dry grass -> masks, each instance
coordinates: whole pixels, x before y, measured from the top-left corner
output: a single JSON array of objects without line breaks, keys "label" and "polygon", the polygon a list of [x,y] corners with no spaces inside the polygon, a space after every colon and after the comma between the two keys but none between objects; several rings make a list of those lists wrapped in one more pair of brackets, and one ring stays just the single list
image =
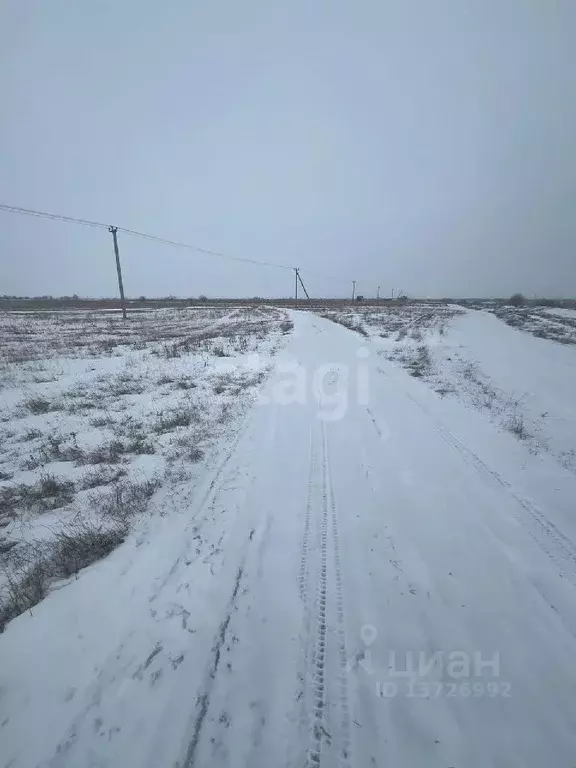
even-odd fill
[{"label": "dry grass", "polygon": [[321,316],[338,323],[365,336],[377,335],[383,338],[392,338],[396,336],[396,341],[402,341],[409,336],[418,343],[423,341],[426,334],[435,331],[442,333],[452,317],[459,314],[461,310],[439,303],[435,304],[413,303],[388,304],[379,306],[366,306],[362,305],[344,307],[321,312]]},{"label": "dry grass", "polygon": [[110,488],[89,497],[90,516],[76,515],[56,531],[50,539],[10,546],[3,554],[2,569],[4,578],[0,596],[0,632],[11,619],[32,608],[45,597],[51,585],[54,581],[75,575],[83,568],[105,557],[125,539],[134,518],[143,514],[160,483],[155,478],[141,483],[118,481]]},{"label": "dry grass", "polygon": [[[131,454],[155,454],[155,447],[149,436],[134,429],[124,440],[116,438],[105,440],[95,447],[89,448],[81,448],[74,438],[66,439],[61,435],[56,434],[50,435],[38,446],[37,450],[22,460],[21,467],[26,470],[38,469],[56,461],[63,462],[70,462],[77,466],[105,464],[116,464]],[[117,432],[122,435],[123,429],[119,426]]]},{"label": "dry grass", "polygon": [[341,325],[349,330],[357,332],[364,336],[368,336],[368,332],[362,324],[355,319],[353,315],[346,313],[330,312],[332,313],[322,313],[320,316],[331,321]]},{"label": "dry grass", "polygon": [[194,423],[201,423],[202,419],[201,414],[197,407],[192,406],[188,406],[173,410],[160,413],[156,421],[152,426],[153,431],[160,434],[173,431],[179,427],[187,427]]},{"label": "dry grass", "polygon": [[45,398],[39,397],[30,397],[22,403],[23,407],[31,413],[35,415],[47,413],[51,411],[62,409],[62,403],[58,404],[53,403]]},{"label": "dry grass", "polygon": [[528,439],[531,436],[526,426],[523,414],[518,411],[514,411],[506,416],[503,422],[503,427],[519,439],[524,440]]},{"label": "dry grass", "polygon": [[204,456],[204,452],[199,443],[199,437],[195,434],[187,434],[178,437],[175,441],[177,448],[176,454],[179,458],[183,458],[187,461],[194,463],[196,463],[202,460]]},{"label": "dry grass", "polygon": [[77,573],[83,568],[106,556],[124,540],[128,532],[127,527],[120,524],[109,526],[82,521],[70,525],[58,532],[52,541],[11,548],[7,555],[10,560],[9,567],[4,566],[4,584],[0,593],[0,633],[8,622],[25,611],[30,610],[45,597],[52,583],[59,579],[67,578]]},{"label": "dry grass", "polygon": [[197,384],[193,381],[192,381],[190,377],[182,376],[174,381],[174,388],[180,390],[184,390],[184,391],[196,388]]},{"label": "dry grass", "polygon": [[31,485],[19,484],[0,488],[0,518],[15,515],[22,511],[32,512],[39,514],[54,510],[70,504],[74,498],[74,484],[66,479],[58,478],[51,474],[43,473],[37,482]]},{"label": "dry grass", "polygon": [[99,494],[95,494],[89,497],[90,507],[100,518],[125,523],[144,512],[150,499],[159,486],[159,481],[155,479],[150,479],[138,483],[134,482],[120,481],[113,484],[111,488]]},{"label": "dry grass", "polygon": [[79,483],[79,488],[83,490],[93,489],[97,487],[106,486],[117,482],[122,478],[126,476],[126,470],[123,468],[113,467],[105,465],[101,465],[96,469],[90,470],[84,475]]},{"label": "dry grass", "polygon": [[394,362],[400,363],[414,378],[426,378],[431,376],[434,372],[434,367],[432,355],[428,347],[424,343],[415,347],[407,345],[393,351],[385,355],[386,358]]},{"label": "dry grass", "polygon": [[537,337],[547,339],[564,344],[576,344],[576,318],[562,315],[552,315],[546,312],[545,308],[531,306],[525,307],[517,306],[505,306],[501,307],[492,307],[491,311],[498,317],[509,325],[532,334]]},{"label": "dry grass", "polygon": [[[251,391],[265,377],[265,372],[245,372],[235,360],[225,361],[228,372],[219,379],[223,364],[214,360],[262,350],[260,342],[274,332],[276,339],[267,348],[272,354],[291,325],[282,310],[220,308],[189,312],[182,308],[133,314],[128,323],[102,313],[51,312],[39,314],[0,314],[0,385],[20,390],[15,399],[11,392],[0,409],[0,439],[5,447],[0,477],[0,626],[42,599],[54,580],[66,578],[103,556],[124,540],[135,518],[144,512],[159,483],[154,479],[136,483],[132,480],[140,472],[159,474],[165,484],[189,481],[191,464],[202,460],[213,436],[222,434],[222,427],[249,402]],[[34,472],[33,481],[17,482],[19,469]],[[71,480],[63,477],[61,462],[69,462]],[[62,510],[40,522],[38,514]],[[155,453],[157,457],[136,461],[140,455]],[[214,398],[212,387],[220,388],[221,397]]]},{"label": "dry grass", "polygon": [[0,358],[7,362],[23,362],[53,357],[93,357],[126,353],[118,347],[142,348],[160,342],[178,343],[199,334],[228,313],[227,309],[204,309],[200,312],[173,309],[134,313],[127,324],[118,316],[99,312],[47,312],[22,315],[8,313],[0,317]]}]

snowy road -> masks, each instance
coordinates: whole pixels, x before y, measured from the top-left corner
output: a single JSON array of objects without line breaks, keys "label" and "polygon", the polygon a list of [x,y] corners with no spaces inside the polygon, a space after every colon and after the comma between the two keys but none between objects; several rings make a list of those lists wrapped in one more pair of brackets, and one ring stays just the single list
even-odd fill
[{"label": "snowy road", "polygon": [[447,403],[375,353],[362,357],[360,335],[312,315],[297,313],[295,331],[262,396],[200,489],[183,491],[173,501],[175,513],[156,520],[112,556],[14,622],[0,639],[0,767],[67,766],[291,767],[406,768],[566,767],[576,765],[576,532],[570,516],[576,496],[575,478],[549,459],[530,456],[523,446],[456,403]]}]

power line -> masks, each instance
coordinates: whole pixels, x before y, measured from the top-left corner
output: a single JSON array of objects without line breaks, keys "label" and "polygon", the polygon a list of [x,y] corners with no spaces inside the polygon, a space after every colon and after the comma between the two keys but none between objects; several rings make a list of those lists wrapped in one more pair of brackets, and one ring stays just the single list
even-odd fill
[{"label": "power line", "polygon": [[326,279],[333,280],[344,283],[348,283],[351,281],[345,277],[339,277],[316,271],[305,267],[306,268],[299,268],[299,272],[304,272],[307,274]]},{"label": "power line", "polygon": [[[168,245],[183,248],[208,255],[240,262],[283,269],[292,270],[291,266],[244,257],[236,256],[175,241],[117,226],[117,231],[133,236]],[[7,212],[33,216],[98,228],[109,229],[109,225],[104,223],[40,211],[19,207],[0,204],[0,210]]]},{"label": "power line", "polygon": [[70,223],[75,223],[80,225],[89,226],[108,229],[108,225],[98,222],[66,216],[33,210],[25,208],[0,204],[0,209],[8,212],[34,216],[39,217],[62,221]]},{"label": "power line", "polygon": [[194,246],[179,242],[120,227],[117,227],[118,231],[133,236],[140,237],[144,239],[169,245],[188,249],[205,254],[241,262],[249,263],[259,265],[291,270],[291,266],[243,257],[235,256],[212,250]]},{"label": "power line", "polygon": [[[237,256],[165,238],[118,226],[116,230],[127,235],[175,247],[182,248],[210,256],[227,259],[233,261],[286,270],[294,270],[293,266],[245,257]],[[21,207],[4,204],[0,204],[0,210],[6,212],[37,217],[85,226],[104,229],[111,231],[110,225],[101,222],[89,220]],[[306,267],[298,271],[325,279],[337,281],[341,283],[349,282],[348,278],[329,275]]]}]

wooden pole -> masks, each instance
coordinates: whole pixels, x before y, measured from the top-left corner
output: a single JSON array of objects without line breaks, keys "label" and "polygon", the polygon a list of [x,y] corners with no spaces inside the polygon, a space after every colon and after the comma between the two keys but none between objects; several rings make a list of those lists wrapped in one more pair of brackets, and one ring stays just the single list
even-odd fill
[{"label": "wooden pole", "polygon": [[123,319],[127,321],[127,315],[125,299],[121,266],[119,252],[117,237],[117,227],[111,225],[108,230],[112,233],[116,263],[118,281],[121,303]]}]

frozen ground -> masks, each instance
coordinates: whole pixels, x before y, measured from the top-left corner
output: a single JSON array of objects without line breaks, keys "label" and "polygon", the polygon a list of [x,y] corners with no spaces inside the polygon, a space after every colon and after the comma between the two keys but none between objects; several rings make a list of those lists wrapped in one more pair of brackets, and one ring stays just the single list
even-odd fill
[{"label": "frozen ground", "polygon": [[[417,349],[455,334],[474,346],[474,317],[447,307],[438,318],[430,309],[387,330],[361,316],[347,319],[365,330],[361,334],[309,313],[293,313],[294,330],[278,354],[256,405],[231,423],[211,461],[195,477],[173,487],[169,510],[141,518],[122,546],[8,625],[0,640],[0,765],[4,768],[36,766],[207,767],[330,767],[535,768],[574,765],[576,706],[576,527],[574,516],[576,477],[549,452],[538,451],[457,394],[435,393],[426,354]],[[531,341],[570,353],[575,349],[525,335]],[[499,330],[525,336],[487,314]],[[416,333],[414,357],[404,341]]]}]

